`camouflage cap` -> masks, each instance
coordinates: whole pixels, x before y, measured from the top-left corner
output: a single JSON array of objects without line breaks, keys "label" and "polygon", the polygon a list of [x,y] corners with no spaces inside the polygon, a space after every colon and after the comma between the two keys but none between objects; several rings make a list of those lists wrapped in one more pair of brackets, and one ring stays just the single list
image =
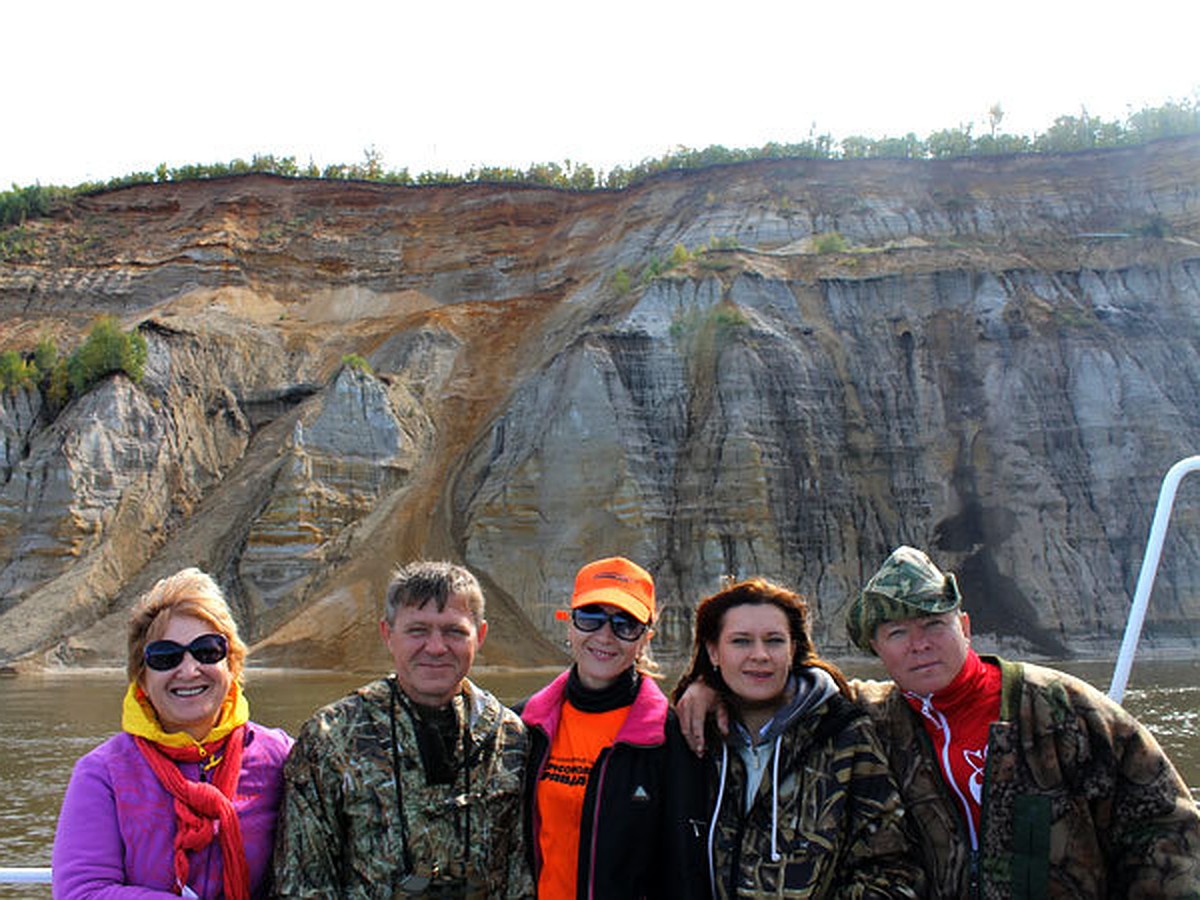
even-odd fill
[{"label": "camouflage cap", "polygon": [[942,613],[957,609],[961,604],[961,597],[954,574],[941,572],[924,552],[908,546],[901,546],[894,551],[872,577],[847,611],[846,624],[848,636],[860,649],[871,650],[870,642],[880,623]]}]

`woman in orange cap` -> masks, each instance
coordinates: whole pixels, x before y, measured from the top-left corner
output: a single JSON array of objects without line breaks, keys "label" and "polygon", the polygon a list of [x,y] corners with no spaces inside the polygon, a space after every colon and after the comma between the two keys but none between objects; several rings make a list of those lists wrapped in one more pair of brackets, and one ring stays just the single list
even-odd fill
[{"label": "woman in orange cap", "polygon": [[696,757],[688,750],[667,699],[654,680],[656,667],[648,654],[656,610],[653,579],[643,568],[621,556],[592,561],[578,571],[571,603],[567,639],[574,665],[518,708],[530,732],[530,756],[526,790],[527,843],[540,900],[572,900],[577,897],[687,897],[708,895],[703,865],[703,772]]}]

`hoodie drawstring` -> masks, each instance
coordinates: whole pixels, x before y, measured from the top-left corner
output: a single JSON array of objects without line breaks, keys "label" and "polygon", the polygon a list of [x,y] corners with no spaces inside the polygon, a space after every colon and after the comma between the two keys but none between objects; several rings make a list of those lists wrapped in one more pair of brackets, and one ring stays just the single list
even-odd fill
[{"label": "hoodie drawstring", "polygon": [[[717,895],[716,890],[717,879],[715,869],[714,840],[727,781],[728,761],[728,745],[722,742],[722,754],[717,798],[710,819],[707,841],[708,868],[714,899]],[[779,862],[781,858],[778,848],[778,812],[779,770],[781,751],[782,733],[775,738],[772,765],[772,813],[771,858],[772,862]]]},{"label": "hoodie drawstring", "polygon": [[781,746],[782,734],[776,737],[773,757],[772,776],[772,792],[773,796],[772,809],[771,860],[778,863],[781,857],[777,849],[778,811],[779,767],[779,760],[781,753]]}]

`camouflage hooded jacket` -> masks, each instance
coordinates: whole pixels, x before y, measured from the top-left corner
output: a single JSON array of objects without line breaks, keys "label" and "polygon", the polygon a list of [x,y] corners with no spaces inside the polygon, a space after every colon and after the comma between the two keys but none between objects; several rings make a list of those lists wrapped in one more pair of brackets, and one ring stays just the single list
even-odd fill
[{"label": "camouflage hooded jacket", "polygon": [[934,897],[947,898],[1185,898],[1200,898],[1200,818],[1189,791],[1151,734],[1128,713],[1085,682],[1052,669],[984,657],[1002,668],[1001,717],[991,726],[987,752],[978,855],[973,859],[962,816],[951,798],[924,728],[900,691],[892,682],[850,682],[874,721],[918,832]]},{"label": "camouflage hooded jacket", "polygon": [[835,690],[814,706],[779,713],[764,739],[776,745],[747,812],[745,798],[750,782],[745,751],[738,752],[735,745],[749,741],[744,729],[736,728],[726,743],[711,750],[710,800],[715,797],[710,852],[715,898],[750,897],[914,898],[923,896],[923,873],[904,825],[900,797],[869,718]]},{"label": "camouflage hooded jacket", "polygon": [[[467,715],[469,735],[455,750],[453,782],[429,784],[418,747],[415,728],[400,692],[393,708],[392,679],[380,679],[317,711],[302,728],[285,767],[285,792],[277,832],[274,861],[277,895],[288,898],[533,897],[533,885],[526,861],[521,824],[522,777],[527,749],[526,733],[520,719],[488,693],[467,681],[453,704],[460,724]],[[395,762],[400,773],[399,793],[393,775]],[[393,722],[397,739],[395,761],[392,752]],[[404,813],[397,813],[398,792]],[[465,750],[469,765],[460,767]]]}]

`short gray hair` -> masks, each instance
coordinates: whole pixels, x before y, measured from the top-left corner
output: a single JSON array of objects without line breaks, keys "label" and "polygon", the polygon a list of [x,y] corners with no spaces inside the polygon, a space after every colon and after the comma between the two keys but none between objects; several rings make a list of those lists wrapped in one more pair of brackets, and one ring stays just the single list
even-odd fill
[{"label": "short gray hair", "polygon": [[397,610],[402,606],[419,608],[431,601],[435,602],[438,612],[444,610],[447,603],[454,596],[463,596],[476,625],[483,621],[485,604],[482,588],[474,575],[464,567],[444,561],[417,561],[401,567],[394,572],[386,592],[384,615],[389,626],[394,625]]}]

